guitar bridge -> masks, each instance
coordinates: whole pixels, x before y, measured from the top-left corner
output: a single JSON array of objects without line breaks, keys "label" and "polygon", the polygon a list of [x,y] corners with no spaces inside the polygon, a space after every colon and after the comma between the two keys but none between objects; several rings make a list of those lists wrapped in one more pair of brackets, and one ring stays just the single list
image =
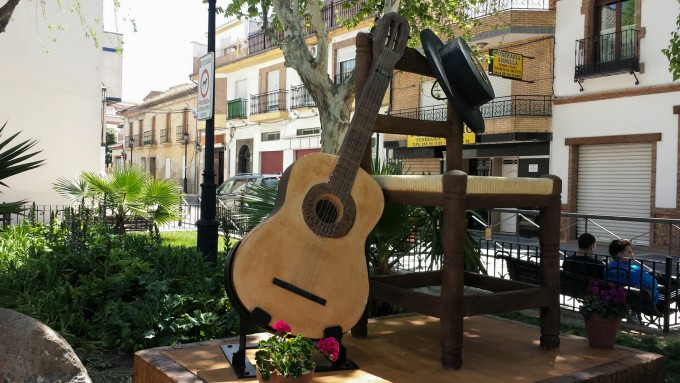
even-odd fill
[{"label": "guitar bridge", "polygon": [[291,292],[323,306],[325,306],[327,301],[324,299],[314,294],[296,286],[292,284],[281,280],[275,277],[272,282],[273,284]]}]

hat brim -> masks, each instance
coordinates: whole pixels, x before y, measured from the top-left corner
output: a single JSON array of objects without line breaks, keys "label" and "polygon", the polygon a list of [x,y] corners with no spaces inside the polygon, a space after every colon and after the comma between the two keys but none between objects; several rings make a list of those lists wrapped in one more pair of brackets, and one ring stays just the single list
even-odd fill
[{"label": "hat brim", "polygon": [[485,129],[484,119],[478,107],[472,107],[466,100],[450,83],[445,74],[445,68],[441,59],[440,50],[444,45],[440,39],[429,29],[424,29],[420,34],[422,45],[430,66],[434,74],[442,89],[452,103],[454,108],[461,118],[474,133],[483,133]]}]

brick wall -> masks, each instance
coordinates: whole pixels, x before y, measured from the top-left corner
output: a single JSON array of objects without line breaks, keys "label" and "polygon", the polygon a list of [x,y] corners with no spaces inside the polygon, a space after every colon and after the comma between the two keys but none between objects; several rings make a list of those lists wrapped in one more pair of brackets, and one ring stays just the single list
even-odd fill
[{"label": "brick wall", "polygon": [[392,110],[395,111],[406,109],[410,109],[419,107],[420,97],[420,85],[422,76],[417,74],[398,71],[393,75],[392,86]]},{"label": "brick wall", "polygon": [[405,159],[402,161],[404,166],[404,170],[405,174],[421,175],[426,174],[440,174],[440,167],[441,159],[437,158],[424,158],[420,159]]}]

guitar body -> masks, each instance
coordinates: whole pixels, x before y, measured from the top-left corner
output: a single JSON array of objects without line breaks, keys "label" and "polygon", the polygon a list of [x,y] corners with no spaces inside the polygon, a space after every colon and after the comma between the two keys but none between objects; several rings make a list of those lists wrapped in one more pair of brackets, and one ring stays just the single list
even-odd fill
[{"label": "guitar body", "polygon": [[[353,183],[349,185],[349,197],[344,204],[323,190],[340,157],[316,152],[302,157],[287,169],[280,183],[275,210],[263,223],[252,230],[240,243],[228,259],[232,298],[241,310],[249,314],[258,309],[269,315],[269,327],[279,320],[289,323],[294,333],[303,333],[310,338],[323,338],[325,328],[340,326],[343,332],[355,325],[364,311],[368,296],[368,279],[365,255],[365,240],[381,216],[384,203],[382,191],[376,182],[360,168]],[[323,220],[329,207],[335,210],[334,218]]]}]

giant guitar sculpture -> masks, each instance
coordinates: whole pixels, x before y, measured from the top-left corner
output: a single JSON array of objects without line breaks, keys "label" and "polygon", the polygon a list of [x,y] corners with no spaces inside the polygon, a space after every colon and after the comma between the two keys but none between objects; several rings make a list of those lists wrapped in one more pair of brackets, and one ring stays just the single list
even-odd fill
[{"label": "giant guitar sculpture", "polygon": [[285,320],[296,333],[303,333],[310,338],[322,338],[328,329],[347,331],[357,322],[364,310],[368,297],[368,282],[364,246],[366,238],[381,216],[384,203],[381,189],[368,173],[360,169],[360,162],[368,143],[381,103],[391,79],[394,67],[404,52],[409,33],[408,23],[397,13],[388,13],[379,20],[373,33],[373,63],[365,86],[356,104],[356,110],[338,156],[320,153],[310,154],[299,159],[285,171],[280,182],[274,211],[263,223],[252,230],[232,251],[227,260],[227,290],[234,306],[252,322],[263,327],[270,327],[276,320]]}]

